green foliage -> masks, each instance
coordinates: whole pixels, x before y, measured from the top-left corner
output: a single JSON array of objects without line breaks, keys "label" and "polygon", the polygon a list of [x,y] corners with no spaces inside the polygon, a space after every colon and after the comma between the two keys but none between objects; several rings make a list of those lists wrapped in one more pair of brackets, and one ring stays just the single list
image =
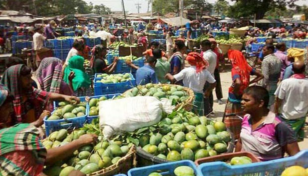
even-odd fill
[{"label": "green foliage", "polygon": [[227,1],[223,0],[219,0],[214,4],[213,8],[214,12],[219,15],[222,14],[226,14],[228,11],[229,7],[229,3]]}]

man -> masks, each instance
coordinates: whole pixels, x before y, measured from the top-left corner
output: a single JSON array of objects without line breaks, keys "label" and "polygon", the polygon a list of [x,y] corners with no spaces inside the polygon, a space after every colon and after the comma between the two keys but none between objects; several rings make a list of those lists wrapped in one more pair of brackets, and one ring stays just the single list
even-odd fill
[{"label": "man", "polygon": [[[214,74],[217,63],[217,55],[211,50],[212,46],[212,44],[209,40],[205,40],[201,42],[201,47],[203,59],[208,62],[209,65],[207,69],[211,74],[214,78]],[[205,115],[207,115],[209,114],[213,116],[214,115],[213,110],[213,95],[211,91],[209,95],[209,96],[204,98],[204,107]],[[204,87],[204,90],[207,90],[209,86],[209,83],[206,83]]]},{"label": "man", "polygon": [[162,58],[162,51],[159,49],[154,49],[153,51],[153,55],[157,60],[157,62],[155,66],[155,71],[159,82],[163,84],[165,84],[169,83],[169,80],[165,78],[165,75],[170,72],[170,63],[164,58]]},{"label": "man", "polygon": [[298,61],[293,63],[293,69],[294,75],[290,78],[283,80],[277,89],[275,93],[276,97],[274,112],[279,115],[281,119],[290,125],[297,135],[298,141],[302,141],[304,137],[304,127],[308,110],[308,80],[305,76],[305,65],[303,61]]},{"label": "man", "polygon": [[[170,74],[166,74],[166,78],[172,82],[175,82],[183,80],[183,82],[184,86],[189,88],[193,90],[195,94],[194,104],[193,109],[194,112],[201,116],[204,115],[204,107],[203,103],[204,98],[202,97],[208,97],[215,86],[216,82],[214,78],[209,72],[206,68],[207,64],[199,54],[195,52],[190,52],[187,57],[187,60],[191,66],[182,70],[181,72],[173,76]],[[204,91],[204,86],[207,81],[209,84],[209,88]]]},{"label": "man", "polygon": [[[274,40],[272,38],[268,38],[267,40],[266,38],[265,45],[274,45]],[[264,57],[263,51],[262,53],[261,51],[258,57],[259,59],[259,63],[261,63],[263,61]],[[274,52],[276,52],[275,50]]]},{"label": "man", "polygon": [[285,70],[290,64],[290,61],[289,63],[288,58],[286,54],[285,55],[286,47],[285,43],[278,43],[276,46],[277,50],[275,54],[274,54],[281,62],[282,63],[281,68],[280,80],[282,79],[283,75],[283,74]]},{"label": "man", "polygon": [[155,70],[155,66],[157,62],[157,60],[153,57],[149,57],[147,61],[148,61],[145,65],[137,70],[136,75],[136,81],[137,85],[144,85],[150,83],[157,84],[158,82],[156,74],[154,68]]},{"label": "man", "polygon": [[56,26],[56,25],[55,21],[51,20],[53,21],[50,21],[49,25],[45,27],[45,32],[44,30],[45,35],[47,38],[48,39],[55,39],[57,35],[61,35],[57,33],[54,31],[54,29]]},{"label": "man", "polygon": [[35,33],[33,36],[33,48],[35,52],[35,63],[37,68],[39,67],[40,63],[43,59],[47,57],[51,57],[53,54],[53,52],[49,49],[43,47],[44,43],[44,42],[46,39],[46,38],[43,34],[43,27],[41,26],[37,27],[36,26]]},{"label": "man", "polygon": [[180,40],[176,40],[175,42],[175,46],[174,53],[171,57],[170,60],[170,65],[171,69],[170,73],[173,75],[174,75],[180,72],[185,66],[184,55],[186,50],[184,41]]},{"label": "man", "polygon": [[275,98],[274,92],[276,91],[278,82],[280,78],[281,70],[281,60],[277,58],[274,54],[274,51],[275,49],[273,45],[266,45],[263,49],[264,60],[262,62],[262,73],[264,76],[262,86],[266,88],[269,92],[270,97],[269,106],[270,107],[274,104]]}]

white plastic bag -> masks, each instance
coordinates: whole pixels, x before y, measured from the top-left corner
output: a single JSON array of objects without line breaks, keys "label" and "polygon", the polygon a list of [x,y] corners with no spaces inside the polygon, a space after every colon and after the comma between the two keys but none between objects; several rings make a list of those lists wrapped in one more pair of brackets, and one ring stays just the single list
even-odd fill
[{"label": "white plastic bag", "polygon": [[171,104],[171,100],[165,99],[161,100],[161,101],[154,97],[144,96],[140,96],[138,97],[133,97],[116,100],[108,101],[104,101],[100,102],[99,106],[99,110],[100,126],[104,126],[103,134],[105,139],[109,138],[115,134],[119,134],[122,132],[130,132],[140,128],[153,125],[157,123],[161,120],[162,112],[171,113],[174,108]]}]

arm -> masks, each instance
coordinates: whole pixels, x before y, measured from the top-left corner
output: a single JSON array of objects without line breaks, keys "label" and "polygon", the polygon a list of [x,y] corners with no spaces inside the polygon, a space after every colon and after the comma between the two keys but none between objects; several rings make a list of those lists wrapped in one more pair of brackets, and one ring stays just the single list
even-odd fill
[{"label": "arm", "polygon": [[297,154],[300,150],[297,142],[293,142],[293,143],[288,144],[285,146],[284,147],[284,151],[286,151],[286,152],[289,156],[293,156]]},{"label": "arm", "polygon": [[209,96],[212,91],[216,86],[216,82],[212,83],[210,83],[210,85],[208,89],[206,90],[204,95],[206,96],[204,97],[209,97]]},{"label": "arm", "polygon": [[76,104],[80,103],[80,99],[78,97],[65,95],[60,94],[56,93],[49,93],[49,99],[52,101],[66,101],[70,102],[74,104]]},{"label": "arm", "polygon": [[238,140],[235,147],[235,152],[240,152],[242,150],[242,146],[241,139],[238,139]]},{"label": "arm", "polygon": [[115,70],[118,60],[118,59],[116,56],[112,64],[107,67],[107,69],[103,70],[105,72],[109,74],[113,73],[114,69]]},{"label": "arm", "polygon": [[127,65],[134,69],[138,70],[140,68],[134,64],[133,64],[131,60],[127,60],[126,63]]},{"label": "arm", "polygon": [[168,72],[165,76],[165,78],[169,80],[171,83],[175,83],[176,81],[176,79],[169,73]]},{"label": "arm", "polygon": [[234,90],[233,88],[233,93],[236,95],[240,95],[239,92],[242,82],[241,82],[240,78],[236,78],[233,84]]},{"label": "arm", "polygon": [[277,97],[276,97],[274,105],[274,113],[277,114],[279,113],[279,108],[281,107],[282,103],[282,99],[280,99]]},{"label": "arm", "polygon": [[256,75],[256,78],[251,81],[250,82],[249,84],[257,83],[258,82],[264,78],[264,75],[258,71],[256,71],[255,70],[254,75]]},{"label": "arm", "polygon": [[269,75],[269,64],[265,59],[262,63],[262,69],[261,67],[262,73],[264,77],[262,84],[263,87],[266,87],[268,85]]},{"label": "arm", "polygon": [[300,151],[297,141],[296,135],[292,128],[290,126],[283,122],[280,123],[275,126],[275,134],[277,141],[282,148],[283,154],[282,152],[282,157],[284,156],[284,152],[285,152],[290,156],[292,156],[296,154]]},{"label": "arm", "polygon": [[60,147],[54,148],[47,150],[46,163],[47,165],[51,165],[56,162],[64,159],[70,156],[77,150],[81,147],[92,143],[95,143],[97,139],[97,136],[92,134],[87,134],[82,136],[77,140],[73,141],[65,145]]}]

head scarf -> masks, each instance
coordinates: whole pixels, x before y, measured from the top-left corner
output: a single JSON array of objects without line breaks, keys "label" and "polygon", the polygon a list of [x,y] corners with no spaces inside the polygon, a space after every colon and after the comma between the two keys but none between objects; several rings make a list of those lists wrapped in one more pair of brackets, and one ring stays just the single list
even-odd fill
[{"label": "head scarf", "polygon": [[[20,64],[9,67],[4,73],[1,82],[1,84],[5,85],[9,90],[10,92],[14,97],[13,106],[14,104],[14,109],[17,120],[17,122],[22,122],[22,112],[23,114],[25,108],[22,104],[22,100],[20,80],[20,74],[21,70],[25,65]],[[34,104],[35,114],[36,112],[35,116],[38,117],[42,111],[43,106],[38,104]],[[26,96],[29,101],[33,101],[35,98],[35,96],[33,92],[33,89],[29,89]]]},{"label": "head scarf", "polygon": [[9,92],[8,93],[8,89],[4,86],[0,84],[0,107],[3,105],[7,97]]},{"label": "head scarf", "polygon": [[62,78],[62,61],[59,59],[54,57],[50,57],[42,60],[39,67],[36,72],[36,74],[37,78],[42,90],[46,91],[47,92],[60,93],[61,84]]},{"label": "head scarf", "polygon": [[246,88],[248,87],[250,79],[250,74],[252,70],[252,67],[249,66],[244,56],[241,51],[235,50],[229,50],[228,53],[228,57],[230,60],[232,64],[232,72],[237,72],[240,76],[240,78],[242,82],[242,86]]},{"label": "head scarf", "polygon": [[295,62],[300,61],[304,61],[305,50],[297,48],[291,48],[287,50],[287,56],[289,57],[293,57]]},{"label": "head scarf", "polygon": [[207,62],[203,59],[199,53],[195,52],[190,52],[192,53],[189,53],[187,57],[186,58],[186,59],[189,63],[190,65],[195,66],[196,66],[196,73],[199,73],[208,66]]},{"label": "head scarf", "polygon": [[85,73],[85,70],[83,65],[84,61],[84,58],[81,56],[78,55],[71,57],[69,60],[68,66],[65,68],[64,72],[64,76],[63,78],[66,83],[69,84],[69,78],[70,72],[74,72],[75,74],[75,76],[73,80],[72,79],[73,85],[73,90],[75,91],[82,87],[84,88],[88,88],[89,87],[91,83],[89,75]]}]

